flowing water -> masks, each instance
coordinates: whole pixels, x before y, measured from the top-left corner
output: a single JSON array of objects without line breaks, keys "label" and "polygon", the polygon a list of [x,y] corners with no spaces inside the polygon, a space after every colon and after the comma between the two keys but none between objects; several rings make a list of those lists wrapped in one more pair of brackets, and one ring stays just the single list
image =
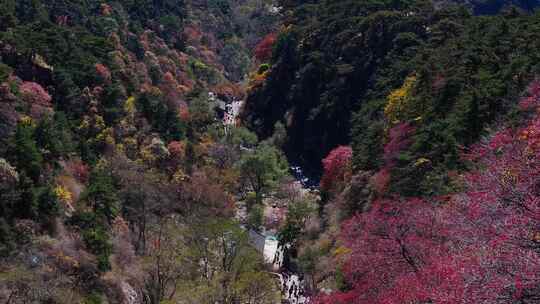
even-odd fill
[{"label": "flowing water", "polygon": [[[310,300],[306,292],[305,283],[301,274],[295,273],[288,269],[284,263],[288,245],[280,246],[277,238],[273,235],[260,235],[257,237],[258,232],[250,231],[252,240],[262,237],[265,239],[259,241],[265,243],[258,246],[266,262],[273,265],[274,270],[280,270],[277,274],[279,278],[282,297],[282,303],[291,304],[308,304]],[[306,176],[303,172],[300,166],[291,166],[290,169],[291,174],[305,191],[316,191],[318,187],[318,183]],[[223,105],[224,111],[223,124],[227,130],[228,127],[235,125],[238,114],[242,105],[242,101],[235,101],[230,104]],[[241,220],[245,219],[247,215],[245,208],[240,208],[237,212],[237,217]],[[215,100],[216,98],[214,93],[210,93],[210,99]]]},{"label": "flowing water", "polygon": [[285,303],[296,304],[304,304],[309,303],[309,298],[306,293],[304,282],[302,277],[296,274],[285,271],[279,274],[282,293],[282,298]]},{"label": "flowing water", "polygon": [[[287,252],[290,245],[278,246],[274,256],[274,268],[280,269],[279,277],[283,303],[294,304],[306,304],[310,303],[310,298],[306,289],[306,285],[302,274],[296,273],[286,267],[288,266],[284,263]],[[307,177],[303,172],[301,167],[297,166],[293,166],[290,168],[290,172],[306,191],[318,191],[318,183],[315,181]]]}]

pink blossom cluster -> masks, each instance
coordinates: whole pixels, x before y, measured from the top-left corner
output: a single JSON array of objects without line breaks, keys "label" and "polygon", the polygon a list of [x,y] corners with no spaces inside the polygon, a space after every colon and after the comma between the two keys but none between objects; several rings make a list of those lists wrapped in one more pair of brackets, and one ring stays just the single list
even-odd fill
[{"label": "pink blossom cluster", "polygon": [[46,90],[40,85],[38,83],[25,81],[20,85],[19,90],[26,102],[31,104],[35,104],[49,107],[51,104],[52,98]]},{"label": "pink blossom cluster", "polygon": [[328,191],[332,191],[335,187],[344,182],[349,176],[351,164],[352,156],[352,151],[351,147],[347,146],[339,146],[330,152],[326,158],[324,158],[322,162],[323,164],[324,173],[321,179],[320,185],[322,190]]}]

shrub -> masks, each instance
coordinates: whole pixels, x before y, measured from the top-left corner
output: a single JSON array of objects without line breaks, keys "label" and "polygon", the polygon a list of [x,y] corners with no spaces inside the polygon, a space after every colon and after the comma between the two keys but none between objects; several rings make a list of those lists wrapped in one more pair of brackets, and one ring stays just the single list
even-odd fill
[{"label": "shrub", "polygon": [[93,293],[89,295],[84,299],[83,304],[101,304],[103,303],[102,296],[98,294],[94,293]]},{"label": "shrub", "polygon": [[2,63],[0,63],[0,83],[2,83],[6,81],[13,71],[10,67]]}]

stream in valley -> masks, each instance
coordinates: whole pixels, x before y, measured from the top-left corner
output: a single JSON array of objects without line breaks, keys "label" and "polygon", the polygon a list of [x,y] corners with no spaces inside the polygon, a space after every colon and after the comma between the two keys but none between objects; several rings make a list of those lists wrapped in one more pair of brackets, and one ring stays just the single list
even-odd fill
[{"label": "stream in valley", "polygon": [[[294,272],[292,269],[289,269],[286,257],[288,245],[283,246],[278,246],[274,256],[274,266],[281,270],[278,274],[280,282],[280,286],[282,295],[282,303],[293,304],[305,304],[310,303],[309,292],[306,288],[306,282],[303,274]],[[300,166],[290,166],[291,175],[292,175],[305,191],[318,191],[318,182],[306,176]]]}]

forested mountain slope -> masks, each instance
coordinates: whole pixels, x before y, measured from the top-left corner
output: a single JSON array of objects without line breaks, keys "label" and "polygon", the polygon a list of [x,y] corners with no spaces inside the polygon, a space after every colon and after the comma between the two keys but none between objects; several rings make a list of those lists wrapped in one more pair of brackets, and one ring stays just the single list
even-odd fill
[{"label": "forested mountain slope", "polygon": [[[290,12],[288,23],[279,34],[269,68],[261,76],[266,80],[251,90],[246,103],[245,120],[262,137],[271,136],[276,121],[286,125],[288,137],[285,150],[293,157],[312,167],[318,167],[322,158],[334,147],[351,142],[355,153],[354,165],[356,170],[375,170],[383,165],[384,130],[402,123],[410,124],[416,131],[412,137],[413,142],[393,169],[396,190],[408,194],[441,192],[445,171],[461,168],[458,158],[459,147],[477,141],[490,124],[511,111],[515,99],[535,76],[538,68],[538,17],[510,9],[497,16],[473,16],[463,7],[448,7],[436,9],[427,1],[370,1],[366,2],[346,1],[335,1],[295,6]],[[423,159],[423,166],[415,166],[416,161]]]},{"label": "forested mountain slope", "polygon": [[244,129],[223,125],[214,112],[216,101],[237,99],[243,96],[240,82],[252,66],[252,48],[262,37],[274,29],[278,16],[271,1],[245,0],[240,1],[142,0],[123,1],[35,0],[0,0],[0,303],[225,303],[274,303],[279,294],[260,254],[249,244],[247,234],[235,217],[235,202],[247,187],[246,175],[240,165],[258,154],[239,150],[249,146],[274,159],[270,164],[276,175],[286,172],[286,163],[277,149],[269,145],[258,146],[256,136]]},{"label": "forested mountain slope", "polygon": [[318,303],[537,303],[539,299],[539,191],[538,103],[540,96],[538,78],[540,65],[538,48],[540,16],[522,3],[499,10],[494,3],[468,3],[417,1],[344,1],[284,1],[284,26],[269,41],[272,51],[252,78],[243,114],[246,124],[262,137],[286,133],[284,148],[289,158],[322,175],[320,182],[321,199],[315,220],[311,217],[291,239],[295,240],[290,250],[290,263],[306,275],[310,286],[318,295],[313,300]]}]

